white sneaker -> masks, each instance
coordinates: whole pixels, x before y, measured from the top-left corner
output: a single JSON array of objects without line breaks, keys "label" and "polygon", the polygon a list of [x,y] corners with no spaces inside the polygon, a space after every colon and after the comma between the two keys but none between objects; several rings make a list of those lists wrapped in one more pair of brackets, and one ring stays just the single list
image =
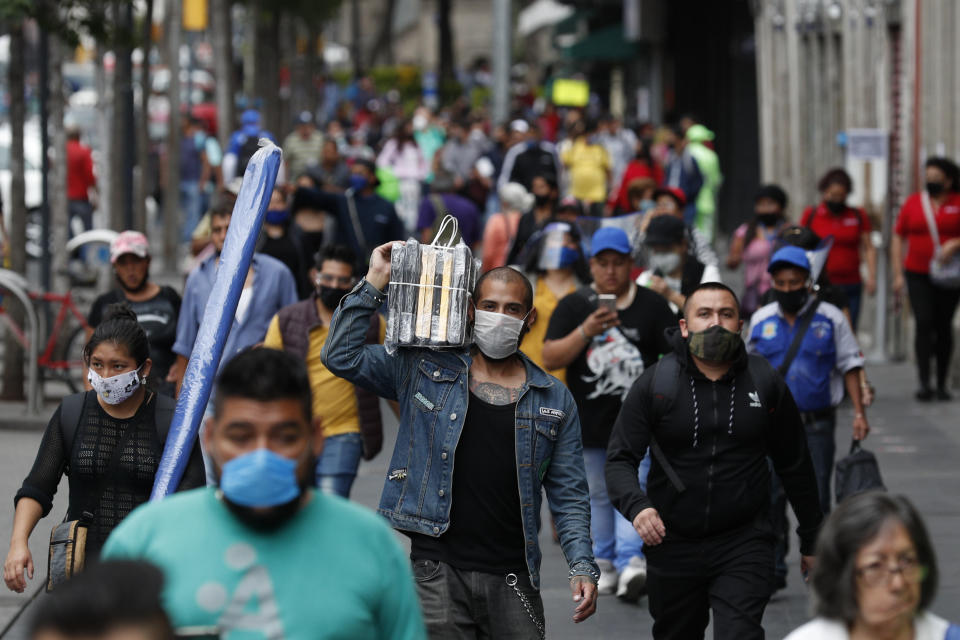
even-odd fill
[{"label": "white sneaker", "polygon": [[617,588],[618,582],[618,575],[611,561],[604,559],[597,559],[597,563],[601,573],[598,582],[597,588],[598,594],[603,595],[613,594]]},{"label": "white sneaker", "polygon": [[642,597],[646,594],[646,561],[644,557],[640,556],[635,556],[630,559],[628,566],[620,573],[617,587],[616,596],[623,601],[636,603]]}]

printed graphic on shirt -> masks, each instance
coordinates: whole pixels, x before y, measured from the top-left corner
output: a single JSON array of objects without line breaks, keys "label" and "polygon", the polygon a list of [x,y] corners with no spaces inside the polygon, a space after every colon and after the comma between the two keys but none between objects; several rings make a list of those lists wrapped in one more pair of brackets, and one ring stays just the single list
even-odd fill
[{"label": "printed graphic on shirt", "polygon": [[230,570],[242,572],[242,577],[231,595],[226,586],[216,581],[205,582],[197,590],[195,596],[197,605],[202,609],[211,613],[221,612],[218,621],[218,627],[225,632],[240,630],[260,634],[269,640],[278,640],[285,637],[284,627],[277,605],[275,591],[269,574],[265,567],[256,563],[257,559],[255,548],[245,543],[235,543],[227,548],[223,558],[225,566]]},{"label": "printed graphic on shirt", "polygon": [[749,406],[755,408],[762,408],[762,405],[760,401],[758,391],[752,391],[747,393],[750,400]]},{"label": "printed graphic on shirt", "polygon": [[762,338],[767,340],[775,338],[777,334],[777,326],[775,322],[768,322],[763,325],[761,336]]},{"label": "printed graphic on shirt", "polygon": [[606,395],[618,395],[624,398],[635,380],[643,373],[644,366],[642,357],[637,347],[625,337],[618,328],[612,328],[593,340],[588,348],[586,361],[591,374],[581,376],[585,383],[595,383],[594,389],[586,398],[591,399]]}]

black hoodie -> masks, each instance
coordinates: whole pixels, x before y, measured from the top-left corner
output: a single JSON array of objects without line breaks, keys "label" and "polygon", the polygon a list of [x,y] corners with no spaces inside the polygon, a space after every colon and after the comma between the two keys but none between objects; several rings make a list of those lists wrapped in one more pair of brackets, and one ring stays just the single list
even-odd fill
[{"label": "black hoodie", "polygon": [[[822,519],[814,471],[800,414],[784,380],[764,361],[752,367],[774,377],[773,384],[755,386],[748,369],[748,354],[743,346],[729,371],[721,379],[712,382],[695,366],[679,329],[667,329],[666,336],[680,365],[680,384],[672,404],[661,418],[654,416],[653,387],[654,368],[648,369],[634,384],[623,403],[609,442],[606,469],[607,488],[612,503],[631,522],[642,509],[656,507],[669,536],[700,539],[748,525],[769,508],[770,478],[766,457],[771,458],[799,521],[800,550],[805,555],[812,554],[817,531]],[[639,489],[637,470],[654,434],[663,452],[687,489],[679,494],[654,456],[648,478],[648,494]],[[773,399],[759,398],[759,388],[771,388]]]}]

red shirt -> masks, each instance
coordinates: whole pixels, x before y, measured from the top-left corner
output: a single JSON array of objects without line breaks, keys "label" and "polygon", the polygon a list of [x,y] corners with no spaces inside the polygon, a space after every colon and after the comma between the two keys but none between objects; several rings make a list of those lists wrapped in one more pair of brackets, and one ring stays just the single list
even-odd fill
[{"label": "red shirt", "polygon": [[[928,275],[930,262],[933,257],[934,249],[927,222],[923,211],[920,193],[913,193],[903,204],[894,229],[895,233],[907,240],[907,249],[904,265],[905,270]],[[934,209],[934,215],[941,243],[960,236],[960,194],[950,193],[939,210]]]},{"label": "red shirt", "polygon": [[90,149],[75,140],[68,140],[66,146],[67,168],[67,195],[69,200],[88,200],[88,189],[96,185],[96,179],[93,172],[93,163]]},{"label": "red shirt", "polygon": [[841,214],[833,214],[822,201],[816,208],[809,207],[804,211],[800,224],[809,227],[822,238],[833,236],[834,242],[827,260],[825,270],[830,280],[835,285],[861,284],[860,267],[861,234],[871,232],[870,222],[864,210],[848,207]]}]

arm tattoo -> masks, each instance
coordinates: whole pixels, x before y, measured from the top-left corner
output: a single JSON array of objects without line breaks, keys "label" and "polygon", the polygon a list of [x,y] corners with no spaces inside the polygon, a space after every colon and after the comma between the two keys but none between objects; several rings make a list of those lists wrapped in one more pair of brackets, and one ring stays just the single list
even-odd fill
[{"label": "arm tattoo", "polygon": [[506,387],[490,382],[478,382],[472,377],[470,377],[469,386],[471,392],[483,401],[493,405],[504,405],[513,404],[518,403],[520,388],[512,388]]}]

